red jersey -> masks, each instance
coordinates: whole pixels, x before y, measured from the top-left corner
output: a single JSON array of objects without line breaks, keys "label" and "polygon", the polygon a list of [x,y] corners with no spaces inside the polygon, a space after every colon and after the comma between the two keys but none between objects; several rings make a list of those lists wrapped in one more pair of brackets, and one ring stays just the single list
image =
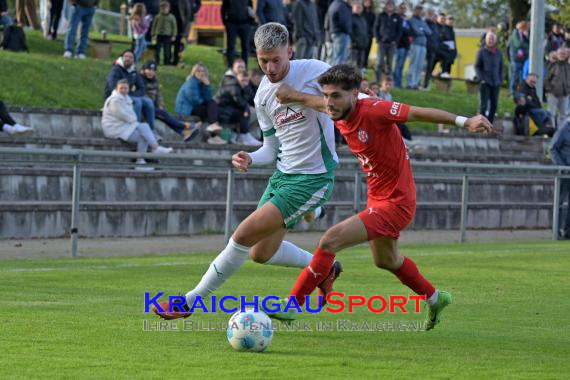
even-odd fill
[{"label": "red jersey", "polygon": [[388,200],[403,205],[415,205],[416,199],[416,191],[409,156],[399,129],[396,124],[406,122],[410,106],[405,104],[386,101],[376,98],[365,98],[357,101],[355,107],[348,120],[335,121],[335,125],[345,138],[348,145],[359,161],[363,171],[368,175],[368,202],[372,204],[376,201]]}]

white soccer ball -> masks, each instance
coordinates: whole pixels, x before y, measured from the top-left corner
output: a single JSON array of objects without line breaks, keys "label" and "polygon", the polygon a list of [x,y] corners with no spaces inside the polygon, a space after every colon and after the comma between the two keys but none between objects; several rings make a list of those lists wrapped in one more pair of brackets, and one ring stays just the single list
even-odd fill
[{"label": "white soccer ball", "polygon": [[246,309],[245,312],[237,312],[233,314],[228,323],[227,338],[231,346],[237,351],[263,352],[270,344],[273,337],[273,331],[271,328],[271,320],[263,311],[256,312],[252,309]]}]

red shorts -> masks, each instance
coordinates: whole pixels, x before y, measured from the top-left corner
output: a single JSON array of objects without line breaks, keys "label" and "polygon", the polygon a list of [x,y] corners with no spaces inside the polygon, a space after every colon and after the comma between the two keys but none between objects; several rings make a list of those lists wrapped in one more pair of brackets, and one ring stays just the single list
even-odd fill
[{"label": "red shorts", "polygon": [[389,201],[381,201],[368,204],[366,209],[357,214],[363,222],[367,231],[369,241],[382,237],[391,237],[396,239],[400,237],[400,233],[412,220],[415,213],[415,205],[405,206],[396,204]]}]

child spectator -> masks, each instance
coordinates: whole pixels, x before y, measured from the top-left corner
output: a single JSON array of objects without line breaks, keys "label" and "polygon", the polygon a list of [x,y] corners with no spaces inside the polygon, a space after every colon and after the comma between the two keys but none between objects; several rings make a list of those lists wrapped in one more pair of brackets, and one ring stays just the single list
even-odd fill
[{"label": "child spectator", "polygon": [[[388,101],[392,101],[393,98],[390,92],[393,86],[393,79],[389,76],[387,76],[382,79],[380,89],[378,93],[378,98]],[[397,128],[398,127],[403,138],[408,141],[412,141],[412,136],[410,131],[408,127],[404,124],[397,124]]]},{"label": "child spectator", "polygon": [[0,122],[1,130],[6,133],[10,135],[29,135],[33,133],[34,129],[30,127],[24,126],[17,123],[9,114],[3,102],[0,100]]},{"label": "child spectator", "polygon": [[64,3],[64,0],[51,0],[49,21],[48,32],[47,38],[51,40],[57,40],[57,34],[58,28],[60,21]]},{"label": "child spectator", "polygon": [[[137,116],[134,111],[133,107],[133,103],[129,95],[129,83],[126,79],[122,79],[117,82],[116,87],[109,98],[105,101],[102,118],[102,127],[104,135],[108,138],[119,139],[131,143],[137,144],[137,152],[142,153],[146,153],[149,145],[153,153],[170,153],[172,148],[163,147],[159,145],[152,131],[147,123],[141,123],[137,121]],[[137,160],[137,164],[146,164],[145,160],[141,158]]]},{"label": "child spectator", "polygon": [[152,15],[147,15],[146,6],[142,3],[136,3],[133,7],[130,22],[133,37],[135,40],[135,50],[134,48],[135,62],[139,63],[147,46],[147,42],[145,36],[149,28],[152,21]]},{"label": "child spectator", "polygon": [[369,87],[370,91],[375,95],[373,96],[378,96],[380,90],[380,86],[376,82],[372,82]]},{"label": "child spectator", "polygon": [[171,43],[175,41],[178,32],[175,17],[170,12],[170,4],[167,0],[160,3],[160,14],[156,16],[153,22],[151,34],[156,41],[156,62],[159,62],[161,48],[164,51],[164,55],[163,62],[166,66],[171,64]]}]

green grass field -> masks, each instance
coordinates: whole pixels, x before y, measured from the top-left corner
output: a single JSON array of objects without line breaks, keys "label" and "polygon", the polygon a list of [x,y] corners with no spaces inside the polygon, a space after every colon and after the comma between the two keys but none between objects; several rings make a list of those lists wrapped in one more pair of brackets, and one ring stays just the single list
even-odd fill
[{"label": "green grass field", "polygon": [[[260,354],[234,352],[227,342],[225,332],[169,332],[143,331],[143,320],[159,321],[154,315],[143,314],[143,293],[163,291],[169,294],[184,292],[198,281],[215,253],[119,258],[91,258],[0,261],[1,296],[0,329],[2,352],[0,356],[0,378],[225,378],[413,378],[476,378],[480,379],[501,378],[566,378],[570,368],[570,337],[568,333],[570,246],[567,242],[405,246],[402,251],[414,258],[426,276],[439,286],[452,292],[456,299],[444,314],[442,323],[432,332],[375,331],[371,332],[333,331],[329,332],[305,331],[277,332],[268,351]],[[340,255],[346,271],[337,283],[336,290],[349,294],[408,295],[407,290],[390,274],[374,268],[367,247],[348,250]],[[251,295],[286,294],[299,271],[249,263],[216,294]],[[348,319],[354,322],[422,322],[425,314],[375,314],[359,309],[354,315],[322,313],[305,317],[310,322]],[[200,313],[191,317],[195,321],[226,322],[230,315]]]}]

